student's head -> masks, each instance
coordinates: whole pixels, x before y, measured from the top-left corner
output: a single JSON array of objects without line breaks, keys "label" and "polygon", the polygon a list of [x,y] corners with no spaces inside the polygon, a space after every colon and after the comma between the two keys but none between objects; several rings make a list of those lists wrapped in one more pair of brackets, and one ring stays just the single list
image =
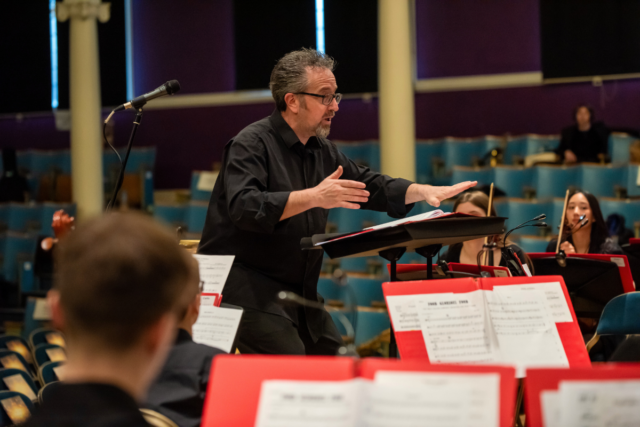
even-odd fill
[{"label": "student's head", "polygon": [[55,255],[56,272],[51,300],[53,320],[65,332],[70,359],[77,348],[79,354],[91,353],[122,360],[136,357],[148,360],[146,366],[151,376],[160,368],[173,339],[179,317],[198,292],[199,277],[193,274],[192,257],[179,247],[173,235],[149,218],[139,214],[108,214],[82,224],[62,240]]},{"label": "student's head", "polygon": [[585,191],[574,191],[570,193],[567,206],[565,220],[565,226],[572,226],[578,223],[580,218],[584,215],[584,220],[587,220],[586,225],[579,229],[576,225],[574,232],[589,234],[591,240],[589,252],[597,252],[599,248],[609,235],[607,227],[597,199],[594,195]]},{"label": "student's head", "polygon": [[302,49],[287,54],[278,61],[272,72],[270,82],[270,88],[278,109],[296,122],[296,132],[301,132],[308,137],[314,136],[327,137],[330,131],[331,119],[339,109],[338,104],[340,99],[332,96],[336,93],[337,85],[333,72],[336,62],[330,57],[313,49]]},{"label": "student's head", "polygon": [[[453,212],[457,212],[462,213],[480,216],[482,217],[486,216],[489,205],[489,197],[484,193],[480,191],[472,191],[461,194],[456,200],[453,207]],[[492,205],[490,216],[498,216],[494,205]],[[497,243],[501,236],[497,235],[492,237]]]},{"label": "student's head", "polygon": [[575,121],[578,126],[583,127],[587,126],[593,123],[594,118],[594,114],[593,110],[589,105],[585,104],[580,104],[574,109],[573,113],[573,117]]}]

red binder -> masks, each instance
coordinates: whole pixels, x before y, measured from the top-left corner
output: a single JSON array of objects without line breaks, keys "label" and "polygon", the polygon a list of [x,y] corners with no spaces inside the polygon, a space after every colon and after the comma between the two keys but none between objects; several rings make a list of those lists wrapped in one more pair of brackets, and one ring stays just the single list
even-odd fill
[{"label": "red binder", "polygon": [[632,245],[640,245],[640,238],[630,238],[629,240],[629,244]]},{"label": "red binder", "polygon": [[[602,261],[613,262],[618,265],[621,280],[625,293],[636,291],[634,284],[628,260],[626,255],[606,254],[567,254],[568,257],[597,260]],[[530,259],[555,257],[555,253],[529,253]]]},{"label": "red binder", "polygon": [[366,359],[359,364],[355,359],[343,357],[231,355],[221,355],[214,358],[204,408],[202,422],[202,427],[224,426],[253,427],[257,413],[262,383],[265,380],[300,380],[333,381],[349,380],[359,376],[373,380],[376,371],[404,371],[478,373],[496,373],[500,375],[500,426],[507,427],[513,420],[513,416],[516,388],[515,372],[513,368],[489,366],[432,365],[424,361],[400,361],[384,359]]},{"label": "red binder", "polygon": [[386,359],[363,359],[359,367],[359,375],[364,378],[373,379],[377,371],[406,371],[429,372],[466,373],[496,373],[500,375],[500,427],[509,427],[513,425],[515,401],[517,384],[515,378],[515,370],[509,367],[489,366],[449,365],[442,364],[436,365],[430,364],[424,361],[414,360],[403,361]]},{"label": "red binder", "polygon": [[[536,277],[487,278],[474,279],[470,278],[403,282],[387,282],[382,285],[386,300],[389,296],[402,295],[414,295],[438,293],[465,293],[480,290],[492,290],[494,286],[504,286],[533,283],[560,282],[572,317],[572,322],[555,323],[565,351],[570,367],[590,367],[590,362],[571,302],[563,278],[559,276],[538,276]],[[428,359],[426,345],[421,331],[401,331],[395,333],[399,351],[403,359]],[[392,327],[394,320],[391,316]],[[390,306],[388,299],[386,306]]]},{"label": "red binder", "polygon": [[586,380],[590,381],[609,380],[640,379],[640,364],[605,364],[600,365],[595,365],[591,368],[565,369],[531,369],[527,370],[527,377],[525,381],[526,417],[527,426],[532,427],[543,427],[543,421],[540,396],[541,392],[545,390],[558,390],[560,381],[567,380]]},{"label": "red binder", "polygon": [[348,380],[355,377],[355,360],[344,357],[297,356],[219,355],[214,358],[203,411],[202,427],[225,426],[239,426],[254,427],[262,381],[274,379],[319,380],[331,381]]},{"label": "red binder", "polygon": [[[398,280],[411,280],[413,275],[423,273],[426,278],[426,264],[398,264],[396,272]],[[461,272],[473,274],[480,274],[477,265],[456,263],[447,263],[451,272]],[[511,273],[507,267],[493,266],[482,266],[482,271],[487,271],[494,277],[511,277]],[[432,264],[432,271],[437,275],[437,264]],[[387,264],[389,275],[391,272],[391,268],[390,264]]]}]

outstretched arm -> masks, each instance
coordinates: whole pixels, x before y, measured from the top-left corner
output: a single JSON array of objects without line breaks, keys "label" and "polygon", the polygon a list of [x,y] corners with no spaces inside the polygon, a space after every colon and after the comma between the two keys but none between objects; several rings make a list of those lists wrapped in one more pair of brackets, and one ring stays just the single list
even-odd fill
[{"label": "outstretched arm", "polygon": [[421,201],[425,201],[429,204],[435,207],[439,207],[441,202],[458,194],[476,185],[478,181],[467,181],[450,186],[434,186],[418,184],[413,184],[408,187],[405,197],[405,204],[411,204]]}]

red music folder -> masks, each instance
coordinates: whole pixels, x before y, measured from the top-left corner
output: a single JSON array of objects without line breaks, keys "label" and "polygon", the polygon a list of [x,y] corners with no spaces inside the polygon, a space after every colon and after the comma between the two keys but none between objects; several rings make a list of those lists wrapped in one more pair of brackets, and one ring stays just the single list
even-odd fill
[{"label": "red music folder", "polygon": [[[571,302],[567,289],[561,276],[539,276],[537,277],[489,278],[474,279],[470,278],[423,281],[399,282],[387,282],[382,285],[400,353],[403,359],[429,359],[427,348],[422,330],[416,320],[417,316],[412,309],[406,309],[406,315],[399,315],[405,307],[398,307],[397,300],[389,297],[400,296],[413,296],[410,300],[416,300],[418,295],[433,294],[456,294],[465,294],[479,290],[491,291],[496,287],[533,284],[559,283],[568,312],[560,322],[556,321],[555,325],[568,363],[570,367],[590,367],[590,362]],[[555,298],[562,298],[557,294]]]},{"label": "red music folder", "polygon": [[[628,260],[626,255],[608,254],[567,254],[567,258],[577,258],[588,259],[611,262],[615,263],[618,267],[623,288],[626,293],[635,291],[635,288]],[[555,257],[555,253],[529,253],[530,259]]]},{"label": "red music folder", "polygon": [[[397,264],[396,274],[398,280],[419,280],[426,277],[426,264]],[[480,273],[477,265],[456,263],[447,263],[451,272],[460,272],[479,275]],[[482,265],[482,270],[487,272],[494,277],[511,277],[511,273],[507,267],[495,266],[486,266]],[[437,264],[432,264],[432,270],[435,276],[439,275],[437,268],[439,268]],[[391,274],[391,268],[390,264],[387,264],[389,274]]]},{"label": "red music folder", "polygon": [[499,374],[499,412],[497,418],[501,427],[507,427],[512,422],[516,390],[515,372],[512,368],[491,366],[470,366],[432,365],[424,361],[405,361],[382,359],[366,359],[360,362],[355,359],[344,357],[296,356],[228,355],[220,355],[215,358],[212,365],[201,425],[205,427],[222,426],[254,427],[260,401],[260,396],[263,380],[337,381],[351,380],[360,377],[373,381],[376,372],[387,371],[432,372],[456,374]]},{"label": "red music folder", "polygon": [[240,426],[253,427],[260,396],[262,381],[275,379],[286,380],[313,380],[336,381],[354,379],[356,369],[354,360],[346,357],[300,356],[227,355],[219,355],[214,358],[203,411],[202,427],[225,426]]},{"label": "red music folder", "polygon": [[533,369],[527,370],[527,377],[525,381],[526,421],[528,427],[544,427],[540,396],[543,391],[548,390],[558,390],[560,381],[572,380],[579,381],[583,380],[594,381],[619,380],[632,379],[636,380],[640,379],[640,364],[598,364],[590,368],[554,369]]},{"label": "red music folder", "polygon": [[509,367],[491,366],[447,365],[438,365],[430,364],[424,361],[416,360],[396,360],[368,358],[370,359],[363,359],[359,366],[359,375],[363,378],[373,380],[377,371],[401,371],[455,373],[474,374],[496,373],[500,375],[500,395],[499,418],[501,427],[511,427],[513,422],[517,383],[515,379],[515,370]]}]

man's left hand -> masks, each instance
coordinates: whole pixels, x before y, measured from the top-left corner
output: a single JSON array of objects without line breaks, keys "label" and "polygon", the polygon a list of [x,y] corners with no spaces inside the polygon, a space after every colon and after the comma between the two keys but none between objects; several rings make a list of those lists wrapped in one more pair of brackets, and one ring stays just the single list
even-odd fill
[{"label": "man's left hand", "polygon": [[415,203],[421,201],[425,201],[429,204],[435,207],[439,207],[441,202],[454,196],[468,189],[477,185],[477,181],[467,181],[450,186],[434,186],[417,184],[413,184],[408,187],[405,198],[405,203],[408,204]]}]

